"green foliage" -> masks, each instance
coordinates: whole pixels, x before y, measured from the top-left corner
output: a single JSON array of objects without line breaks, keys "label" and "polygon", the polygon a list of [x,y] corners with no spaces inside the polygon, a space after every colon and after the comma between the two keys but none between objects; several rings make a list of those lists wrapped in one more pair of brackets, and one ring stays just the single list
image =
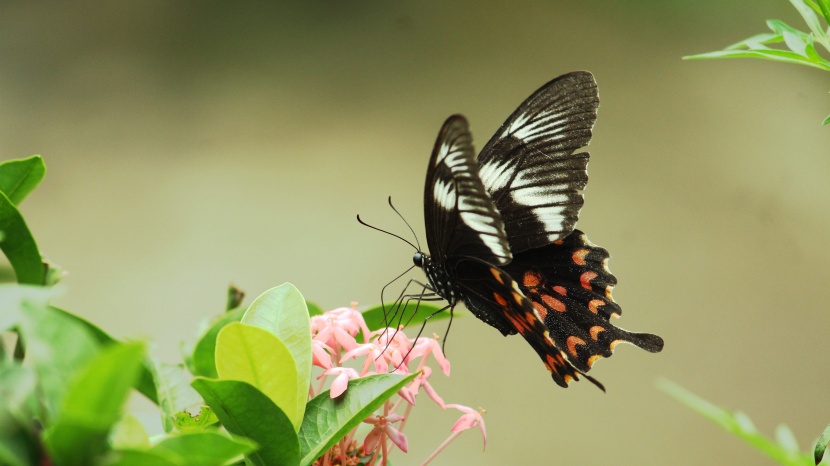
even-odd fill
[{"label": "green foliage", "polygon": [[422,303],[411,303],[395,308],[393,304],[379,305],[368,309],[362,313],[369,330],[373,331],[386,327],[396,327],[400,325],[408,326],[413,325],[419,325],[427,319],[431,322],[449,318],[450,312],[440,312],[442,308],[437,306],[421,302]]},{"label": "green foliage", "polygon": [[[233,287],[228,291],[227,311],[205,329],[192,348],[184,352],[185,364],[163,364],[151,358],[142,342],[122,343],[98,327],[73,314],[49,305],[54,289],[43,279],[48,273],[17,206],[43,177],[46,169],[38,156],[0,164],[0,246],[17,274],[18,284],[0,284],[0,386],[0,464],[13,466],[98,464],[107,466],[160,465],[216,466],[232,464],[271,465],[308,465],[416,376],[385,374],[354,380],[344,394],[333,401],[327,391],[308,401],[312,364],[310,314],[323,313],[319,307],[309,304],[291,283],[266,291],[247,308],[239,306],[245,294]],[[133,388],[158,405],[166,434],[151,439],[139,421],[124,412],[127,399]],[[201,410],[196,417],[188,413],[201,405]]]},{"label": "green foliage", "polygon": [[815,449],[815,460],[813,454],[800,451],[796,438],[788,426],[781,424],[775,429],[775,439],[771,439],[760,433],[746,414],[740,411],[732,412],[715,405],[687,390],[669,381],[662,379],[657,382],[660,389],[682,403],[748,443],[780,464],[790,466],[813,466],[820,463],[824,448],[819,455],[819,447],[826,444],[829,439],[822,436],[824,443],[820,439]]},{"label": "green foliage", "polygon": [[396,374],[380,374],[353,380],[344,394],[332,400],[328,391],[321,393],[308,403],[300,432],[300,447],[302,454],[301,465],[308,465],[381,406],[388,399],[416,377],[417,373],[407,376]]},{"label": "green foliage", "polygon": [[[804,32],[788,25],[781,20],[767,20],[767,26],[773,32],[759,34],[729,46],[722,50],[683,57],[686,59],[745,58],[755,58],[802,65],[820,69],[830,72],[830,61],[821,56],[816,48],[816,44],[820,45],[825,52],[830,52],[830,30],[822,24],[821,17],[825,19],[825,24],[830,22],[830,0],[790,0],[791,4],[797,9],[807,25],[810,32]],[[783,44],[787,49],[769,47],[770,44]],[[830,115],[821,124],[830,124]]]}]

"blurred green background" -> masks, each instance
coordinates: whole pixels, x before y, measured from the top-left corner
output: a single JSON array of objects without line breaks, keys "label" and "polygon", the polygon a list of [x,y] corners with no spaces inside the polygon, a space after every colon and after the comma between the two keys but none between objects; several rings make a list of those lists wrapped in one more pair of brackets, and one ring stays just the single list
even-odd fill
[{"label": "blurred green background", "polygon": [[[433,464],[609,464],[630,465],[772,464],[767,459],[657,390],[653,381],[662,375],[722,406],[744,410],[770,435],[778,422],[789,423],[806,449],[830,420],[828,357],[830,283],[830,128],[818,125],[830,111],[830,76],[814,69],[750,60],[683,62],[680,56],[714,50],[765,30],[764,19],[778,18],[802,29],[801,19],[786,0],[662,2],[451,2],[315,1],[290,3],[174,2],[1,2],[0,7],[0,157],[45,156],[48,178],[21,207],[45,255],[70,271],[60,304],[118,336],[152,338],[162,359],[176,362],[180,340],[194,338],[198,322],[221,311],[231,281],[252,296],[288,280],[323,307],[377,303],[381,286],[412,264],[409,246],[357,225],[354,215],[407,236],[407,229],[385,204],[390,194],[424,241],[421,204],[426,163],[440,124],[453,112],[467,115],[479,148],[523,99],[547,80],[570,70],[590,69],[599,83],[601,106],[591,146],[590,182],[578,227],[613,254],[611,267],[620,281],[614,296],[624,309],[621,327],[660,334],[667,344],[659,356],[625,346],[591,372],[608,387],[605,395],[584,382],[557,388],[532,350],[519,337],[507,338],[470,316],[456,321],[445,349],[454,366],[450,380],[436,373],[433,383],[446,402],[485,407],[489,442],[484,454],[477,433],[465,434]],[[458,414],[441,412],[424,397],[407,427],[411,453],[393,458],[396,465],[419,464],[447,435]],[[443,334],[446,321],[426,329]]]}]

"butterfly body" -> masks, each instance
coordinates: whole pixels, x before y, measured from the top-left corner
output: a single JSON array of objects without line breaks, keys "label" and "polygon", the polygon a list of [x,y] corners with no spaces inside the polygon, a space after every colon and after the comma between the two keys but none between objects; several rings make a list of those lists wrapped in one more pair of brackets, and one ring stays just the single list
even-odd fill
[{"label": "butterfly body", "polygon": [[476,157],[466,119],[456,114],[445,122],[435,144],[426,177],[424,202],[429,254],[418,251],[412,260],[427,276],[429,290],[448,301],[451,310],[460,300],[477,317],[506,335],[520,333],[540,357],[556,382],[563,387],[582,376],[603,387],[586,373],[597,359],[610,356],[616,343],[630,342],[653,353],[662,350],[663,341],[656,335],[628,332],[612,325],[609,318],[621,315],[621,309],[610,296],[616,279],[607,268],[608,251],[590,243],[582,232],[574,229],[583,200],[581,191],[586,186],[588,153],[574,153],[589,143],[599,101],[594,78],[589,72],[575,72],[558,77],[538,90],[517,108]]}]

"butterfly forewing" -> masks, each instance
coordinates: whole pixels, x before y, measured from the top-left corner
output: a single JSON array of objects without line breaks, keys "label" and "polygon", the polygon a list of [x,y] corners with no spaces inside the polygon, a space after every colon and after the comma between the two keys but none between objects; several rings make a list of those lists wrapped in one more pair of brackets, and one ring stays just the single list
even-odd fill
[{"label": "butterfly forewing", "polygon": [[449,256],[470,257],[496,264],[506,264],[511,260],[511,255],[502,219],[479,178],[478,167],[466,119],[458,114],[449,118],[444,124],[435,145],[428,169],[425,190],[424,207],[428,246],[433,258],[442,262]]},{"label": "butterfly forewing", "polygon": [[588,153],[573,153],[589,143],[599,101],[595,80],[591,73],[582,71],[566,74],[549,82],[524,101],[505,122],[483,149],[478,159],[482,181],[505,222],[505,230],[513,253],[544,246],[569,234],[573,229],[583,202],[581,191],[586,186]]}]

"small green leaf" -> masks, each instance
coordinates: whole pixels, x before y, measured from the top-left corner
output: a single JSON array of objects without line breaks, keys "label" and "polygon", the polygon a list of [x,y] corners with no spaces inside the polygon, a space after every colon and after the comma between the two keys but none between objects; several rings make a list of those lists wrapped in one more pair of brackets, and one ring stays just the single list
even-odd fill
[{"label": "small green leaf", "polygon": [[830,70],[830,63],[812,61],[799,54],[789,51],[769,49],[767,50],[728,50],[712,52],[697,55],[682,57],[691,60],[703,59],[732,58],[757,58],[785,63],[798,64],[826,70]]},{"label": "small green leaf", "polygon": [[345,393],[336,399],[331,399],[329,390],[321,393],[307,403],[306,412],[300,432],[301,466],[309,465],[349,432],[379,408],[391,397],[419,374],[415,373],[408,376],[396,374],[380,374],[351,380]]},{"label": "small green leaf", "polygon": [[268,397],[248,383],[236,381],[213,381],[197,377],[192,384],[214,411],[228,432],[251,439],[260,445],[260,449],[246,456],[251,463],[257,466],[293,466],[299,463],[299,445],[296,432],[289,418]]},{"label": "small green leaf", "polygon": [[828,425],[822,433],[816,443],[814,450],[814,457],[815,465],[817,465],[821,462],[827,447],[830,442],[830,425]]},{"label": "small green leaf", "polygon": [[830,115],[828,115],[828,117],[823,120],[822,125],[825,125],[830,124]]},{"label": "small green leaf", "polygon": [[790,0],[790,2],[798,11],[814,35],[821,40],[826,39],[826,34],[818,18],[812,8],[811,8],[802,0]]},{"label": "small green leaf", "polygon": [[239,322],[247,309],[241,308],[237,308],[227,312],[221,316],[204,332],[195,345],[191,354],[187,361],[190,372],[196,376],[203,376],[209,378],[215,378],[218,376],[216,371],[215,360],[215,356],[216,338],[220,330],[226,325],[232,322]]},{"label": "small green leaf", "polygon": [[757,429],[747,415],[741,412],[731,413],[726,410],[716,406],[691,392],[665,379],[659,379],[657,385],[661,390],[738,437],[773,459],[784,465],[799,466],[805,466],[809,464],[810,459],[808,455],[787,449],[760,434]]},{"label": "small green leaf", "polygon": [[0,192],[0,232],[2,236],[0,240],[0,247],[14,269],[19,284],[43,285],[44,281],[44,275],[45,271],[37,245],[22,216],[12,201],[4,194]]},{"label": "small green leaf", "polygon": [[51,457],[57,465],[71,465],[94,464],[99,455],[107,451],[107,437],[114,424],[119,420],[130,390],[139,373],[144,355],[144,346],[139,343],[112,345],[104,349],[73,377],[66,391],[59,413],[54,423],[44,431],[44,443]]},{"label": "small green leaf", "polygon": [[297,431],[302,421],[303,412],[297,400],[298,396],[307,396],[308,385],[301,395],[297,390],[297,369],[291,353],[281,340],[266,330],[254,326],[241,323],[231,323],[224,327],[217,336],[216,359],[216,367],[220,379],[241,381],[249,383],[271,399],[288,417]]},{"label": "small green leaf", "polygon": [[32,190],[38,185],[45,175],[45,165],[42,159],[38,154],[30,157],[21,159],[10,160],[0,163],[0,192],[4,193],[14,205],[19,205]]},{"label": "small green leaf", "polygon": [[774,431],[775,438],[779,446],[780,446],[785,450],[791,453],[798,455],[800,452],[797,439],[791,429],[785,424],[779,424]]},{"label": "small green leaf", "polygon": [[[254,300],[240,322],[261,328],[275,335],[290,350],[296,371],[296,408],[292,410],[277,403],[290,417],[298,422],[294,425],[298,428],[305,406],[311,381],[312,360],[310,319],[305,300],[299,290],[290,283],[285,283],[263,293]],[[292,413],[299,413],[297,418],[293,417]]]},{"label": "small green leaf", "polygon": [[110,452],[103,464],[106,466],[185,466],[175,461],[175,458],[169,458],[163,453],[151,452],[147,450],[133,450],[126,449]]},{"label": "small green leaf", "polygon": [[820,12],[821,12],[827,23],[830,23],[830,0],[816,0]]},{"label": "small green leaf", "polygon": [[405,306],[400,306],[397,310],[397,312],[393,312],[393,304],[385,304],[386,312],[383,305],[378,305],[367,310],[362,313],[365,321],[370,331],[374,331],[382,328],[389,327],[397,328],[400,325],[409,326],[421,326],[426,319],[433,322],[451,317],[449,312],[439,312],[442,308],[422,302],[423,303],[409,303]]},{"label": "small green leaf", "polygon": [[173,419],[176,429],[182,431],[196,429],[201,429],[210,426],[219,422],[218,418],[209,406],[202,406],[199,413],[194,416],[186,411],[175,413]]},{"label": "small green leaf", "polygon": [[245,295],[245,292],[233,285],[229,286],[227,294],[226,311],[229,311],[236,308],[240,306]]}]

